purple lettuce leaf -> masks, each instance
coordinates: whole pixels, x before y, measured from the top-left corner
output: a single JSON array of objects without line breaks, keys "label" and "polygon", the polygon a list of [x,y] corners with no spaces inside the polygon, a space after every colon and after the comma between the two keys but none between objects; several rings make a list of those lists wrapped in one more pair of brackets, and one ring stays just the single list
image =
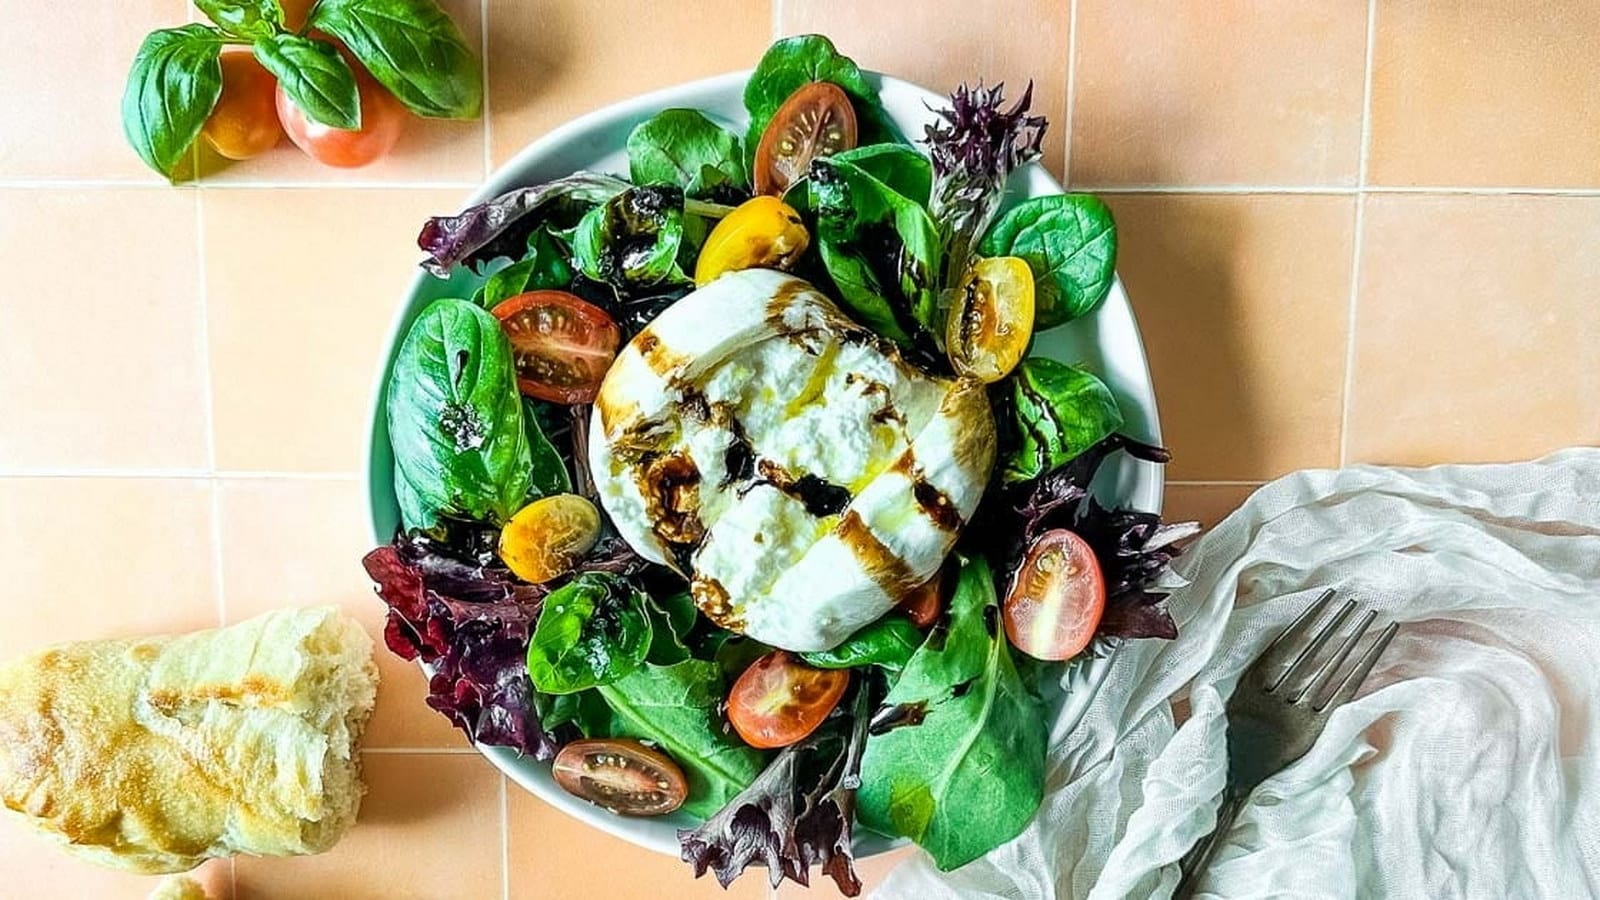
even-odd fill
[{"label": "purple lettuce leaf", "polygon": [[441,552],[443,545],[424,536],[401,536],[394,544],[376,548],[362,562],[388,607],[384,636],[390,650],[405,659],[423,661],[433,667],[427,702],[477,743],[510,747],[539,759],[552,759],[559,747],[559,739],[541,726],[534,707],[532,686],[526,671],[526,648],[545,590],[518,582],[497,565],[478,565],[456,553]]},{"label": "purple lettuce leaf", "polygon": [[428,256],[421,265],[439,277],[447,277],[455,265],[464,264],[476,268],[500,256],[519,259],[526,253],[528,237],[554,208],[603,203],[628,187],[628,182],[613,176],[581,171],[569,176],[534,186],[518,188],[465,210],[454,216],[433,217],[425,223],[418,237],[418,245]]},{"label": "purple lettuce leaf", "polygon": [[834,881],[843,896],[858,896],[862,885],[854,870],[852,850],[855,798],[868,728],[867,692],[859,689],[847,723],[842,717],[802,741],[784,749],[753,783],[698,829],[679,831],[682,858],[692,865],[696,878],[711,870],[724,889],[750,865],[764,865],[769,871],[769,882],[774,888],[785,878],[808,887],[810,868],[817,866]]}]

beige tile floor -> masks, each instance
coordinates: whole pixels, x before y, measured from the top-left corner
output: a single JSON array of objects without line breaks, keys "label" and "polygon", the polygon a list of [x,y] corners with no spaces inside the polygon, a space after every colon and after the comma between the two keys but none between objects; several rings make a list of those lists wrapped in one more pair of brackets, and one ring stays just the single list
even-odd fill
[{"label": "beige tile floor", "polygon": [[[1452,0],[1020,0],[623,2],[619,0],[447,0],[445,5],[487,57],[488,116],[470,124],[417,123],[390,159],[355,173],[321,169],[288,147],[173,189],[146,172],[122,142],[116,110],[126,66],[142,34],[193,15],[180,0],[79,4],[0,0],[0,267],[0,600],[0,657],[53,640],[212,625],[279,604],[341,603],[376,629],[379,611],[361,574],[363,415],[386,325],[415,262],[412,239],[423,214],[448,211],[497,164],[565,118],[644,90],[752,64],[773,35],[823,30],[862,63],[946,90],[964,79],[1037,80],[1037,105],[1053,122],[1045,164],[1076,188],[1105,194],[1122,224],[1121,271],[1146,336],[1173,462],[1168,512],[1216,522],[1261,482],[1302,466],[1518,459],[1600,439],[1600,91],[1600,14],[1590,0],[1547,0],[1535,6]],[[689,881],[678,864],[587,829],[508,785],[420,704],[421,680],[409,667],[384,659],[385,683],[366,754],[371,792],[359,827],[333,852],[319,859],[208,865],[207,883],[239,898],[636,898],[724,896],[712,883]],[[150,882],[80,866],[9,825],[0,829],[5,896],[107,900],[142,897]],[[751,877],[731,897],[767,896]],[[871,883],[889,867],[878,859],[863,866]]]}]

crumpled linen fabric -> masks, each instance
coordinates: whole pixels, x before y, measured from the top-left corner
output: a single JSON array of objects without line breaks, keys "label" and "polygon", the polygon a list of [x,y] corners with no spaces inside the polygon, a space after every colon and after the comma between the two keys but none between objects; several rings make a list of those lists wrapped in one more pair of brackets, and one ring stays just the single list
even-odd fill
[{"label": "crumpled linen fabric", "polygon": [[[1265,486],[1194,545],[1176,568],[1190,582],[1169,600],[1182,632],[1176,642],[1134,641],[1121,648],[1079,721],[1052,741],[1044,806],[1023,835],[960,870],[940,874],[920,852],[891,872],[873,895],[880,900],[1165,898],[1177,884],[1176,860],[1211,827],[1226,774],[1225,703],[1241,673],[1271,639],[1326,586],[1379,611],[1372,635],[1391,619],[1405,623],[1357,698],[1334,713],[1313,751],[1254,792],[1203,879],[1197,897],[1248,898],[1553,898],[1600,898],[1600,449],[1571,449],[1528,463],[1406,469],[1371,467],[1297,472]],[[1177,725],[1173,702],[1190,710]]]}]

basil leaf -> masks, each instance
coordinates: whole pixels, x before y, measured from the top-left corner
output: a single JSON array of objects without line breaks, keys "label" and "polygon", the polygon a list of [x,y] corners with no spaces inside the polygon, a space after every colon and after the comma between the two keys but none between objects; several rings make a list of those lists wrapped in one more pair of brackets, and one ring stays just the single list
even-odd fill
[{"label": "basil leaf", "polygon": [[1013,663],[1004,631],[995,625],[999,613],[991,570],[979,557],[962,568],[951,605],[950,622],[940,641],[938,631],[914,654],[886,698],[878,720],[902,711],[903,724],[870,738],[863,758],[858,811],[862,823],[882,833],[908,836],[928,852],[941,870],[953,870],[1018,835],[1037,810],[1043,793],[1047,733],[1041,701],[1027,692]]},{"label": "basil leaf", "polygon": [[441,515],[501,523],[522,506],[530,486],[531,457],[509,342],[495,318],[466,300],[442,299],[425,308],[409,330],[396,358],[388,386],[387,419],[395,457],[395,488],[406,528],[432,528]]},{"label": "basil leaf", "polygon": [[528,254],[521,259],[490,275],[474,297],[474,301],[489,309],[505,300],[527,291],[568,288],[574,279],[574,274],[563,248],[549,232],[547,227],[538,227],[527,237]]},{"label": "basil leaf", "polygon": [[836,154],[831,158],[836,162],[849,163],[881,182],[888,188],[926,208],[931,194],[933,171],[931,159],[909,146],[902,144],[874,144],[853,148]]},{"label": "basil leaf", "polygon": [[253,47],[256,58],[277,80],[294,104],[311,120],[333,128],[355,131],[361,124],[359,92],[353,72],[334,46],[327,42],[281,32],[271,38],[256,41]]},{"label": "basil leaf", "polygon": [[861,628],[842,643],[831,650],[800,654],[803,661],[818,668],[839,669],[873,665],[884,669],[894,679],[923,642],[923,635],[908,619],[897,615],[888,615]]},{"label": "basil leaf", "polygon": [[427,117],[469,119],[480,115],[483,95],[482,67],[451,18],[432,0],[320,0],[310,25],[343,41],[379,83],[416,114]]},{"label": "basil leaf", "polygon": [[222,82],[219,54],[222,47],[219,32],[205,25],[192,24],[153,32],[141,43],[130,71],[122,101],[123,130],[128,141],[149,167],[168,177],[194,141],[221,94]]},{"label": "basil leaf", "polygon": [[696,623],[698,612],[689,592],[680,592],[664,597],[650,597],[646,605],[652,628],[653,640],[647,657],[649,662],[656,665],[671,665],[691,658],[692,654],[684,640]]},{"label": "basil leaf", "polygon": [[611,720],[611,710],[597,691],[592,689],[573,693],[554,695],[533,693],[534,709],[540,724],[546,731],[552,731],[564,724],[572,724],[586,737],[602,737],[607,735]]},{"label": "basil leaf", "polygon": [[1009,424],[1002,415],[1002,427],[1009,427],[1011,452],[1004,459],[1003,478],[1008,482],[1026,481],[1040,476],[1069,461],[1122,427],[1123,418],[1114,396],[1102,381],[1086,370],[1039,356],[1024,359],[1010,378],[1012,415]]},{"label": "basil leaf", "polygon": [[834,158],[814,159],[808,178],[808,204],[817,218],[816,236],[819,253],[846,306],[875,331],[901,344],[910,343],[917,330],[933,330],[938,304],[932,287],[940,252],[936,228],[921,205],[901,195],[854,164]]},{"label": "basil leaf", "polygon": [[709,119],[698,110],[673,108],[664,110],[636,126],[627,137],[627,148],[631,178],[635,185],[668,184],[682,188],[687,196],[702,199],[712,196],[714,189],[727,185],[743,188],[748,186],[738,137]]},{"label": "basil leaf", "polygon": [[617,681],[642,665],[651,646],[652,628],[646,609],[648,598],[615,574],[590,572],[581,574],[545,598],[527,652],[528,673],[536,690],[550,694],[568,694]]},{"label": "basil leaf", "polygon": [[1115,224],[1109,208],[1098,198],[1084,193],[1031,198],[1008,211],[989,229],[978,247],[981,256],[1018,256],[1027,262],[1034,277],[1036,302],[1036,331],[1053,327],[1091,312],[1107,295],[1114,280],[1117,240]]},{"label": "basil leaf", "polygon": [[715,662],[693,659],[668,666],[645,665],[618,681],[597,688],[613,712],[607,727],[607,736],[651,740],[683,768],[689,786],[684,811],[703,818],[712,815],[754,780],[764,766],[764,755],[729,736],[719,708],[725,693],[721,669]]},{"label": "basil leaf", "polygon": [[883,108],[877,92],[869,83],[854,61],[838,53],[831,41],[822,35],[811,34],[785,38],[772,44],[758,63],[746,86],[743,99],[751,120],[746,139],[746,152],[753,154],[767,126],[776,112],[793,93],[808,84],[819,81],[835,84],[849,96],[858,120],[858,138],[862,145],[898,141],[901,137]]},{"label": "basil leaf", "polygon": [[252,39],[267,38],[282,29],[284,21],[284,12],[277,0],[195,0],[195,6],[210,19],[230,34]]},{"label": "basil leaf", "polygon": [[572,241],[575,262],[580,272],[592,280],[608,283],[620,291],[629,292],[666,281],[688,281],[676,260],[684,234],[682,190],[669,186],[633,187],[585,214],[576,227]]},{"label": "basil leaf", "polygon": [[564,460],[540,427],[534,399],[523,397],[524,410],[523,417],[527,433],[530,452],[530,499],[572,491],[571,480]]}]

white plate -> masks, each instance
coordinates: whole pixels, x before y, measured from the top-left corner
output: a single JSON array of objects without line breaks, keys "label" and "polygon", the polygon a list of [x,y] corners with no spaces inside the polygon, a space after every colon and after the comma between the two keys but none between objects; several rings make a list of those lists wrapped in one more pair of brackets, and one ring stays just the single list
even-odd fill
[{"label": "white plate", "polygon": [[[627,175],[625,140],[632,127],[664,108],[695,107],[742,135],[748,122],[741,98],[749,72],[736,72],[659,91],[606,107],[565,124],[525,148],[461,205],[473,205],[517,187],[554,179],[583,169]],[[1098,373],[1115,393],[1127,420],[1124,430],[1135,437],[1160,442],[1159,424],[1144,349],[1120,280],[1095,314],[1042,334],[1032,352],[1083,365]],[[420,271],[393,322],[386,356],[373,395],[367,478],[374,538],[381,543],[391,540],[399,522],[393,487],[393,465],[384,416],[384,388],[392,359],[415,315],[432,300],[449,296],[469,296],[476,279],[459,273],[447,282]],[[515,782],[552,805],[596,827],[644,847],[674,856],[680,852],[675,831],[698,823],[684,814],[655,818],[628,818],[614,815],[567,794],[554,783],[547,764],[524,758],[506,748],[480,747],[484,755]],[[1125,457],[1107,464],[1096,486],[1100,495],[1146,510],[1159,511],[1163,493],[1162,468]],[[907,136],[920,136],[947,98],[901,80],[869,73],[890,116]],[[1069,733],[1109,669],[1109,658],[1080,664],[1070,675],[1067,696],[1054,698],[1053,738]],[[1036,163],[1016,173],[1008,187],[1016,199],[1063,192],[1061,186]],[[865,832],[857,839],[857,857],[873,856],[899,844]]]}]

